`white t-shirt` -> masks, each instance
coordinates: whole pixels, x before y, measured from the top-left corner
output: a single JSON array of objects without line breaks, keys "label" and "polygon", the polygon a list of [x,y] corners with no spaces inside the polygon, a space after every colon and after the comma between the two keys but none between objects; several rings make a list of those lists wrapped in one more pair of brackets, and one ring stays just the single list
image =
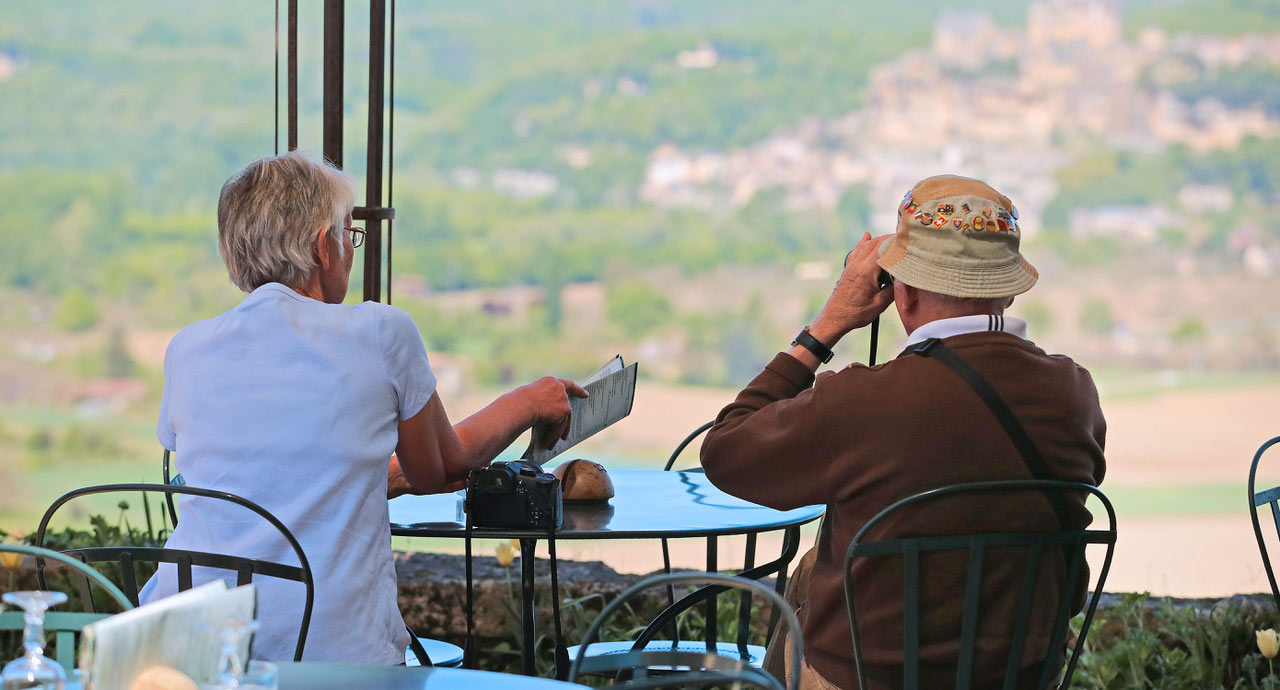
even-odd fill
[{"label": "white t-shirt", "polygon": [[[181,330],[170,343],[165,360],[165,383],[157,430],[161,445],[177,453],[176,461],[188,485],[225,491],[247,498],[274,514],[297,537],[311,565],[315,586],[314,607],[303,660],[384,664],[403,663],[408,636],[398,609],[386,494],[388,460],[398,442],[398,422],[418,413],[437,387],[421,338],[411,318],[400,309],[376,303],[333,305],[307,298],[276,282],[259,287],[234,309]],[[179,523],[167,543],[170,547],[260,558],[292,565],[298,562],[286,540],[269,523],[247,509],[225,502],[184,495],[179,501]],[[292,662],[305,598],[302,584],[256,575],[260,627],[252,645],[252,658]],[[176,567],[164,565],[140,593],[143,602],[176,593]],[[195,585],[221,576],[234,586],[234,572],[196,568]]]}]

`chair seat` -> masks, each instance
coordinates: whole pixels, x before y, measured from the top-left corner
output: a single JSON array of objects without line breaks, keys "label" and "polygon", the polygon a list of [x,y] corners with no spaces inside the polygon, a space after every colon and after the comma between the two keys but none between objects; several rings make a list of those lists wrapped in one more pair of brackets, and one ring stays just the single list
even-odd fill
[{"label": "chair seat", "polygon": [[[430,638],[419,637],[418,640],[426,652],[433,665],[439,667],[460,667],[463,660],[463,649],[450,643]],[[406,648],[405,662],[407,666],[421,666],[419,661],[411,648]]]},{"label": "chair seat", "polygon": [[[585,657],[591,657],[626,653],[630,651],[634,643],[630,641],[620,641],[618,642],[599,642],[590,644]],[[766,647],[758,645],[747,645],[748,658],[747,663],[756,668],[761,668],[765,654]],[[698,653],[707,651],[706,641],[688,640],[677,642],[674,651]],[[741,658],[738,644],[730,642],[718,642],[715,651],[717,655],[735,659]],[[671,640],[653,640],[645,646],[644,651],[667,651],[672,650]],[[576,658],[580,646],[576,645],[567,649],[570,661]],[[649,670],[674,670],[666,667],[653,667]]]}]

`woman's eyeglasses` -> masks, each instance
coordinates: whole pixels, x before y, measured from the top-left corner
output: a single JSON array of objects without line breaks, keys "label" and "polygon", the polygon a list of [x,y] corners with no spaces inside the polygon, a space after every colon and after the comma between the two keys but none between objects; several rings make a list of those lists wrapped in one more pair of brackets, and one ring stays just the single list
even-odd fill
[{"label": "woman's eyeglasses", "polygon": [[345,227],[351,237],[353,248],[358,248],[363,244],[365,237],[365,229],[358,227]]}]

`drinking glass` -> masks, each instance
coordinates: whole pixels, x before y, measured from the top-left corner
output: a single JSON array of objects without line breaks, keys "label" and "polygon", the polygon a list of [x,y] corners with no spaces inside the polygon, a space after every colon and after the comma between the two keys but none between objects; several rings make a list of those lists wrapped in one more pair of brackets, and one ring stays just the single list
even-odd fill
[{"label": "drinking glass", "polygon": [[25,655],[10,662],[0,672],[0,687],[4,690],[63,690],[66,682],[66,675],[61,665],[43,655],[44,639],[44,614],[50,608],[66,601],[68,596],[59,592],[37,591],[17,591],[3,594],[3,601],[24,610],[25,627],[23,644]]},{"label": "drinking glass", "polygon": [[258,629],[260,623],[256,620],[240,619],[218,619],[205,624],[206,628],[213,632],[221,644],[218,672],[218,679],[213,685],[205,686],[205,690],[230,690],[255,688],[261,686],[257,683],[250,683],[251,679],[244,673],[245,663],[240,657],[239,649],[244,639]]}]

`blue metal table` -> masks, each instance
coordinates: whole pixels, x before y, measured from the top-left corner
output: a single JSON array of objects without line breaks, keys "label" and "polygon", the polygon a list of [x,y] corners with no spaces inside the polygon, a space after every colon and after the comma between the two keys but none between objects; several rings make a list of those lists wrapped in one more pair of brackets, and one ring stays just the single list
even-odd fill
[{"label": "blue metal table", "polygon": [[[279,663],[279,690],[350,690],[356,688],[364,690],[559,690],[587,687],[553,680],[480,671],[434,667],[414,667],[305,662],[297,663]],[[83,690],[79,682],[68,682],[66,690]]]},{"label": "blue metal table", "polygon": [[[784,530],[784,548],[778,560],[758,566],[748,563],[740,576],[758,578],[776,573],[779,593],[785,586],[787,567],[799,549],[799,527],[822,516],[824,506],[809,506],[786,511],[775,510],[736,498],[717,489],[701,471],[676,471],[617,469],[609,471],[617,495],[606,504],[564,504],[564,524],[556,534],[556,539],[621,539],[708,538],[707,571],[718,571],[716,536],[745,535],[750,539],[763,532]],[[466,535],[462,492],[422,496],[403,496],[389,501],[391,532],[396,536],[462,538]],[[543,531],[473,528],[473,538],[520,539],[521,550],[523,670],[526,675],[534,674],[534,552],[537,540],[547,538]],[[715,630],[714,604],[708,606],[708,631]]]}]

